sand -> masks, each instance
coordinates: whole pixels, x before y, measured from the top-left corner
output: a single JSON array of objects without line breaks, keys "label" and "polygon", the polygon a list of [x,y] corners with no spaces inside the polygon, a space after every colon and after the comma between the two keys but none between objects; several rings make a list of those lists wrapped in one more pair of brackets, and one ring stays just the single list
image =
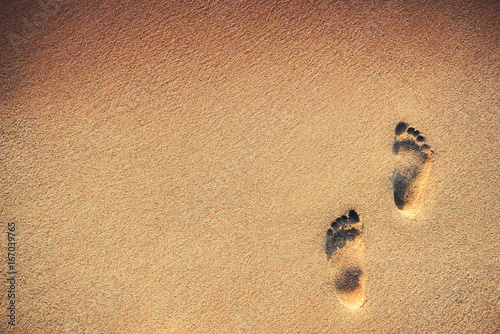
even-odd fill
[{"label": "sand", "polygon": [[[3,282],[0,301],[0,333],[497,333],[500,329],[499,151],[500,69],[500,7],[497,1],[281,1],[161,1],[22,1],[3,1],[1,17],[1,223],[0,253]],[[327,233],[333,221],[354,209],[360,223]],[[396,126],[401,122],[420,132],[433,155],[423,156],[422,143],[408,131],[396,136]],[[14,226],[15,261],[8,261],[8,228]],[[11,301],[15,302],[15,326],[8,324]],[[395,203],[394,187],[404,183],[406,188]],[[7,297],[13,284],[16,297]]]}]

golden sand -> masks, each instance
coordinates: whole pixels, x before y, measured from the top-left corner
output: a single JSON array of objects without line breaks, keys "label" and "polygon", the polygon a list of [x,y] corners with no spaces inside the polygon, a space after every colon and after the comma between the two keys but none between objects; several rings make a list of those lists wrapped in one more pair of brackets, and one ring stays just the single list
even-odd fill
[{"label": "golden sand", "polygon": [[[1,16],[2,119],[1,182],[2,193],[0,263],[5,278],[0,300],[0,333],[496,333],[500,328],[499,207],[500,9],[496,1],[457,2],[453,1],[266,1],[226,0],[191,2],[61,1],[5,1]],[[393,154],[395,127],[402,121],[422,133],[434,154],[424,164],[414,152]],[[355,209],[361,222],[336,236],[346,238],[328,260],[326,249],[327,232],[333,220]],[[418,171],[399,209],[394,201],[394,176],[410,167]],[[8,223],[15,223],[15,298],[9,298]],[[15,300],[15,326],[8,325],[10,301]]]}]

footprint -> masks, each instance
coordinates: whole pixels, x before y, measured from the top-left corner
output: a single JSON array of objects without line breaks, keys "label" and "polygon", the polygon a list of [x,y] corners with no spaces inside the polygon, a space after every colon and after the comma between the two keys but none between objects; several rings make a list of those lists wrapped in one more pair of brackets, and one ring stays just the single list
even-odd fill
[{"label": "footprint", "polygon": [[349,309],[356,309],[363,305],[365,298],[365,276],[363,271],[364,245],[364,239],[363,226],[355,210],[350,210],[348,214],[340,217],[331,223],[331,227],[327,231],[325,251],[332,271],[333,280],[333,284],[337,297],[341,303]]},{"label": "footprint", "polygon": [[400,122],[395,129],[395,139],[393,148],[393,152],[395,156],[395,169],[392,179],[394,194],[394,199],[396,206],[404,216],[411,218],[415,216],[418,212],[422,203],[422,197],[425,192],[425,190],[430,169],[433,152],[426,143],[424,138],[419,131],[412,127],[408,127],[406,123]]}]

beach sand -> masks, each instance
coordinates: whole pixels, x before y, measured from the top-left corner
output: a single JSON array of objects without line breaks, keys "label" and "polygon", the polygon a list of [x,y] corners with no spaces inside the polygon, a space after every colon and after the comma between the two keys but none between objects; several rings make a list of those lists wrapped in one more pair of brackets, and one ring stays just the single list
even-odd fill
[{"label": "beach sand", "polygon": [[[0,333],[497,333],[500,329],[499,151],[500,69],[500,7],[497,1],[337,1],[186,1],[134,3],[129,1],[22,1],[4,1],[1,21],[2,114],[1,183],[2,196],[0,252],[3,282],[0,301]],[[8,228],[14,227],[15,260],[8,261]],[[15,327],[8,323],[11,301],[15,304]],[[335,221],[353,210],[360,222],[351,219]],[[16,297],[7,297],[12,286]]]}]

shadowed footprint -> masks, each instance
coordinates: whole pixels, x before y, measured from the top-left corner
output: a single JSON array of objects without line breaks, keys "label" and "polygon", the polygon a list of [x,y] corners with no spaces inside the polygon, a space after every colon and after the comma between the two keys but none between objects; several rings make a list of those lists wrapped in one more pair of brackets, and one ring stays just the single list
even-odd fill
[{"label": "shadowed footprint", "polygon": [[412,127],[408,127],[406,123],[400,122],[395,129],[395,139],[393,148],[393,152],[395,156],[395,169],[392,179],[394,195],[394,199],[396,206],[404,216],[411,218],[415,216],[419,209],[422,202],[422,198],[430,169],[432,155],[433,153],[425,142],[425,139],[420,132]]},{"label": "shadowed footprint", "polygon": [[365,298],[365,277],[363,271],[363,251],[364,245],[363,228],[358,215],[355,210],[351,210],[348,215],[341,216],[331,223],[331,227],[327,231],[325,251],[333,274],[335,292],[340,302],[349,309],[356,309],[363,305]]}]

